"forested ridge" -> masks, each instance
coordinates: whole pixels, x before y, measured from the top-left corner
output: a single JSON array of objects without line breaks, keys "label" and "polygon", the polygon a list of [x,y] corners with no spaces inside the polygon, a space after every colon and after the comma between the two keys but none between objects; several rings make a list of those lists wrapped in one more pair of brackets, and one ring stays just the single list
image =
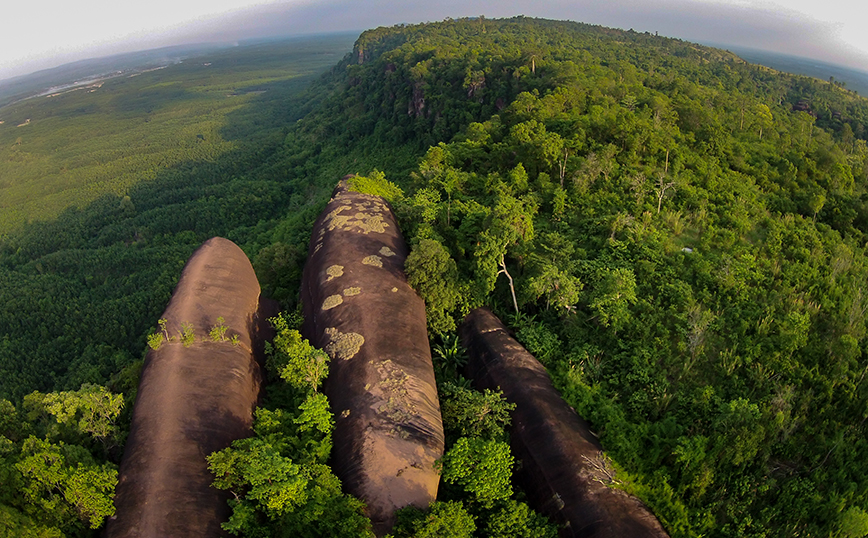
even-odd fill
[{"label": "forested ridge", "polygon": [[[266,81],[250,88],[269,90],[227,115],[219,134],[240,142],[221,153],[171,164],[120,192],[111,191],[56,218],[8,229],[0,242],[0,395],[11,400],[3,404],[0,472],[2,519],[47,535],[86,535],[109,507],[81,508],[72,494],[78,470],[102,474],[109,485],[124,433],[94,430],[75,414],[75,401],[115,402],[93,385],[107,386],[131,404],[137,360],[187,256],[213,234],[231,238],[251,257],[265,292],[293,309],[311,225],[338,177],[357,172],[356,189],[384,196],[392,203],[412,250],[406,265],[409,280],[426,301],[447,436],[441,500],[429,514],[406,515],[396,530],[397,536],[424,536],[445,519],[458,536],[515,536],[549,532],[517,498],[492,498],[466,470],[484,453],[494,468],[512,465],[502,448],[503,421],[484,427],[460,416],[463,410],[502,406],[495,394],[473,393],[460,376],[461,355],[453,335],[457,323],[472,306],[489,305],[514,328],[519,340],[544,363],[568,402],[591,423],[617,472],[616,484],[645,500],[672,536],[864,536],[868,531],[868,484],[860,467],[868,458],[865,431],[868,403],[865,311],[868,150],[868,106],[863,98],[831,82],[784,74],[745,63],[730,53],[669,38],[567,22],[478,18],[371,30],[360,35],[352,52],[301,95]],[[60,451],[68,458],[53,477],[28,471]],[[282,520],[287,533],[298,524],[243,505],[250,524]],[[292,409],[303,400],[272,387],[271,409]],[[283,429],[264,411],[257,429],[265,439]],[[63,397],[72,411],[49,404]],[[508,514],[526,514],[510,527]]]}]

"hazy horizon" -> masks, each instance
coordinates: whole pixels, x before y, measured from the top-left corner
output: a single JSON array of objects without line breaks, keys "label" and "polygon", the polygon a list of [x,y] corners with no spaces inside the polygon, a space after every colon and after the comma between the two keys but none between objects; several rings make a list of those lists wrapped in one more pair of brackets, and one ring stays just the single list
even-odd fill
[{"label": "hazy horizon", "polygon": [[696,42],[738,46],[818,60],[868,72],[868,35],[862,33],[845,0],[828,0],[820,7],[806,0],[662,0],[651,7],[634,0],[613,0],[603,5],[587,0],[539,0],[533,3],[515,0],[443,0],[435,5],[387,0],[373,0],[363,3],[346,0],[154,0],[147,5],[121,6],[109,0],[85,0],[82,5],[50,0],[40,5],[21,3],[4,10],[14,24],[0,35],[0,81],[85,59],[176,45],[322,33],[361,31],[369,28],[483,15],[492,19],[519,15],[579,22],[650,33]]},{"label": "hazy horizon", "polygon": [[[374,0],[365,4],[343,0],[276,2],[272,0],[216,0],[196,6],[201,0],[183,0],[175,3],[187,7],[161,26],[153,26],[153,18],[142,17],[142,24],[151,26],[132,31],[114,21],[125,20],[122,13],[109,13],[103,23],[81,29],[96,38],[99,29],[108,26],[118,30],[115,34],[89,42],[39,51],[37,45],[31,45],[29,55],[21,55],[19,43],[14,42],[15,32],[0,38],[0,81],[87,59],[172,46],[202,43],[231,43],[239,40],[354,31],[360,32],[370,28],[483,15],[490,18],[500,18],[520,15],[585,23],[652,33],[699,43],[747,48],[816,60],[868,73],[868,43],[842,41],[840,37],[847,33],[843,23],[817,18],[799,8],[800,0],[786,0],[793,8],[766,2],[741,1],[728,3],[706,0],[664,0],[654,6],[643,5],[634,0],[617,0],[600,6],[588,0],[573,1],[543,0],[530,5],[522,1],[507,0],[494,4],[487,0],[446,0],[435,5],[420,5],[394,0]],[[29,29],[39,38],[38,26]],[[73,20],[63,26],[68,29],[76,24]],[[87,0],[96,5],[108,0]],[[831,0],[825,4],[831,7],[840,0]],[[202,14],[194,17],[198,6]],[[29,34],[20,40],[32,39]],[[159,11],[160,0],[154,9]]]}]

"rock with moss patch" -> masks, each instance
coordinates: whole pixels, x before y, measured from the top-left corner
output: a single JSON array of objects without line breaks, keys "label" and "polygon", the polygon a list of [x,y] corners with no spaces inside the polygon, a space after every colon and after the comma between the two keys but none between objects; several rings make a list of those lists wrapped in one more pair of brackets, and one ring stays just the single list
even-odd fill
[{"label": "rock with moss patch", "polygon": [[327,282],[339,277],[343,276],[343,272],[344,266],[335,264],[327,268],[326,273],[328,275]]},{"label": "rock with moss patch", "polygon": [[328,310],[337,306],[341,304],[343,301],[342,295],[332,295],[327,297],[323,302],[322,306],[322,310]]},{"label": "rock with moss patch", "polygon": [[408,252],[389,205],[379,197],[348,191],[343,182],[315,224],[300,294],[305,318],[303,335],[333,358],[324,388],[333,408],[341,411],[334,430],[333,468],[348,491],[364,499],[377,535],[387,534],[394,520],[396,510],[410,504],[424,508],[436,499],[439,477],[433,463],[443,455],[443,431],[427,336],[424,302],[408,284],[403,269]]},{"label": "rock with moss patch", "polygon": [[325,350],[333,359],[342,360],[348,360],[354,357],[358,353],[365,341],[364,337],[360,334],[351,332],[347,333],[341,333],[338,329],[331,327],[324,330],[330,339],[329,343],[325,345]]},{"label": "rock with moss patch", "polygon": [[383,267],[382,258],[375,255],[371,255],[363,258],[362,262],[364,265],[368,265],[376,267]]}]

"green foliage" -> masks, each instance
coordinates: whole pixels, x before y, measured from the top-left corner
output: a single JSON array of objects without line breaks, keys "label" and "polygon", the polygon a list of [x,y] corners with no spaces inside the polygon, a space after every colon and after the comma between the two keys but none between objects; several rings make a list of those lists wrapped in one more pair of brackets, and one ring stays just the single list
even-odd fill
[{"label": "green foliage", "polygon": [[[352,47],[353,36],[336,36],[234,47],[201,59],[126,78],[110,80],[95,92],[80,91],[49,98],[35,98],[2,110],[6,123],[0,126],[2,148],[11,148],[19,136],[28,159],[17,161],[0,182],[0,213],[13,224],[0,226],[0,337],[0,396],[17,400],[36,389],[45,392],[78,388],[83,382],[99,384],[142,356],[150,323],[164,310],[186,260],[203,241],[216,235],[234,240],[255,259],[258,252],[278,242],[305,253],[313,219],[339,176],[365,168],[374,156],[304,155],[286,138],[290,126],[330,92],[322,89],[303,95],[308,84]],[[262,284],[264,293],[286,290],[278,299],[293,304],[300,274]],[[12,122],[17,114],[33,118],[26,133]],[[408,159],[393,147],[391,164]],[[313,148],[306,138],[298,147]],[[164,101],[173,94],[180,100]]]},{"label": "green foliage", "polygon": [[382,197],[388,202],[393,205],[402,201],[404,197],[403,191],[395,184],[387,180],[384,173],[378,170],[374,170],[367,176],[353,175],[348,182],[350,190],[360,193]]},{"label": "green foliage", "polygon": [[549,523],[547,519],[533,512],[525,503],[512,500],[505,500],[499,506],[489,518],[482,534],[489,538],[556,538],[558,534],[557,529]]},{"label": "green foliage", "polygon": [[166,341],[170,341],[170,338],[167,327],[168,321],[166,318],[160,318],[158,321],[158,326],[159,324],[160,331],[164,336]]},{"label": "green foliage", "polygon": [[48,431],[57,433],[49,435],[62,437],[65,429],[90,436],[104,444],[109,444],[118,440],[117,420],[124,406],[123,395],[110,393],[105,387],[94,385],[84,384],[79,391],[68,391],[44,394],[35,391],[24,398],[24,407],[31,422],[47,416],[53,417],[60,430],[49,426]]},{"label": "green foliage", "polygon": [[477,502],[486,507],[492,506],[495,501],[508,499],[512,494],[512,488],[510,482],[514,460],[510,452],[509,445],[503,442],[478,438],[460,437],[439,461],[442,481],[458,485]]},{"label": "green foliage", "polygon": [[722,405],[715,426],[721,438],[721,454],[727,463],[738,466],[754,460],[761,447],[766,434],[766,430],[761,423],[762,415],[758,405],[743,398],[735,400]]},{"label": "green foliage", "polygon": [[222,527],[231,534],[251,537],[316,537],[325,535],[343,537],[373,537],[370,521],[363,515],[364,503],[341,492],[341,483],[326,464],[331,454],[334,419],[330,411],[328,397],[316,391],[327,370],[327,356],[320,350],[314,348],[292,327],[298,324],[299,318],[292,314],[282,313],[270,320],[276,332],[273,342],[267,343],[269,371],[280,375],[287,384],[289,407],[257,408],[253,425],[254,437],[235,441],[230,447],[208,456],[209,469],[215,476],[214,487],[231,491],[234,497],[230,502],[232,516]]},{"label": "green foliage", "polygon": [[425,238],[413,247],[405,262],[405,269],[409,283],[425,301],[428,328],[430,333],[440,335],[452,332],[456,329],[454,313],[458,310],[463,314],[467,306],[458,281],[458,273],[456,264],[445,247],[435,240]]},{"label": "green foliage", "polygon": [[[264,512],[267,517],[274,519],[291,512],[306,501],[307,478],[304,474],[302,468],[283,456],[270,444],[260,439],[253,438],[234,442],[232,447],[215,453],[209,457],[209,469],[216,477],[213,484],[217,489],[227,489],[234,492],[238,496],[245,490],[244,500],[248,501]],[[230,528],[234,525],[231,519],[227,530],[240,530]]]},{"label": "green foliage", "polygon": [[617,269],[602,271],[593,295],[589,302],[589,306],[594,313],[597,320],[605,327],[611,326],[616,329],[623,327],[629,320],[630,315],[629,306],[637,301],[636,294],[636,281],[632,270],[617,268]]},{"label": "green foliage", "polygon": [[526,349],[545,365],[551,361],[555,360],[562,351],[562,343],[558,336],[547,326],[543,323],[535,322],[532,318],[518,323],[516,335],[517,339],[523,344]]},{"label": "green foliage", "polygon": [[56,445],[32,436],[23,442],[21,460],[14,465],[24,478],[23,494],[28,503],[29,511],[42,517],[50,524],[74,529],[79,521],[94,529],[101,527],[105,518],[115,514],[112,499],[117,481],[117,468],[110,464],[97,465],[85,450],[71,445]]},{"label": "green foliage", "polygon": [[[865,397],[862,358],[865,264],[864,205],[860,198],[868,187],[868,110],[863,99],[830,90],[829,84],[757,69],[724,52],[646,34],[595,29],[581,25],[517,19],[485,22],[484,34],[472,20],[369,32],[360,39],[365,64],[348,66],[368,93],[384,88],[363,110],[401,130],[411,125],[425,133],[443,133],[445,125],[457,125],[447,138],[434,138],[413,175],[398,214],[411,245],[434,240],[455,263],[457,277],[449,276],[471,305],[488,304],[497,308],[510,303],[513,289],[526,321],[515,325],[519,339],[544,361],[568,400],[589,420],[627,477],[626,485],[654,509],[673,536],[831,534],[839,529],[834,514],[863,502],[868,488],[855,463],[868,452],[861,435]],[[374,103],[392,103],[393,95],[407,103],[407,119],[375,111]],[[421,86],[403,93],[391,84],[389,64]],[[463,103],[447,87],[450,82],[475,95]],[[532,34],[545,44],[528,56],[526,39]],[[465,110],[464,121],[445,119],[455,110]],[[446,256],[440,251],[437,260],[452,275]],[[434,129],[425,120],[429,112],[440,124]],[[501,73],[514,77],[511,84],[502,83]]]},{"label": "green foliage", "polygon": [[[19,413],[8,400],[0,400],[0,484],[0,529],[12,536],[88,536],[101,527],[105,518],[114,515],[113,496],[118,477],[116,465],[103,460],[124,437],[117,422],[125,401],[123,395],[115,395],[103,387],[84,384],[80,390],[45,394],[34,391],[24,399],[23,409],[27,413]],[[37,432],[43,439],[32,434]]]},{"label": "green foliage", "polygon": [[168,343],[172,340],[169,334],[167,326],[168,320],[164,318],[158,320],[159,330],[151,333],[147,337],[148,346],[153,350],[158,350],[162,346],[164,342]]},{"label": "green foliage", "polygon": [[182,322],[179,337],[180,341],[184,347],[188,347],[192,346],[195,342],[195,338],[194,327],[191,322]]},{"label": "green foliage", "polygon": [[160,349],[165,340],[163,334],[159,332],[155,333],[152,333],[147,336],[148,345],[151,349],[156,350]]},{"label": "green foliage", "polygon": [[479,392],[450,383],[445,383],[440,385],[441,410],[444,426],[448,439],[456,439],[460,437],[478,437],[483,439],[500,440],[506,440],[505,430],[510,424],[510,411],[515,410],[515,404],[507,402],[501,392],[487,389],[483,392]]},{"label": "green foliage", "polygon": [[455,501],[433,502],[428,510],[424,511],[412,506],[401,509],[397,515],[397,522],[392,533],[388,536],[392,538],[472,538],[476,529],[475,518],[463,507],[462,503]]},{"label": "green foliage", "polygon": [[536,211],[536,204],[532,198],[519,199],[503,191],[495,194],[495,206],[489,215],[479,236],[477,247],[474,253],[474,273],[477,293],[485,297],[494,290],[495,282],[501,273],[509,274],[506,269],[505,256],[509,247],[522,246],[533,239],[533,216]]},{"label": "green foliage", "polygon": [[326,462],[331,454],[332,446],[332,433],[334,426],[334,418],[331,413],[327,397],[323,394],[311,394],[299,407],[300,415],[293,420],[297,427],[294,443],[300,451],[309,454],[312,459],[321,462]]},{"label": "green foliage", "polygon": [[61,530],[55,527],[48,527],[35,524],[32,519],[11,507],[0,504],[0,535],[4,536],[22,538],[61,538],[64,536]]},{"label": "green foliage", "polygon": [[440,344],[435,344],[432,348],[432,359],[438,379],[442,381],[457,379],[462,369],[466,364],[468,359],[467,354],[460,342],[458,334],[442,335]]},{"label": "green foliage", "polygon": [[[156,180],[162,170],[192,162],[214,162],[239,149],[239,142],[249,138],[262,145],[276,129],[279,134],[287,123],[294,122],[308,105],[302,101],[290,107],[291,98],[310,83],[311,75],[324,71],[352,47],[352,35],[333,36],[302,41],[297,40],[237,47],[211,53],[208,57],[144,73],[106,80],[97,88],[23,100],[3,107],[4,124],[0,125],[0,207],[0,237],[33,219],[53,219],[69,206],[83,207],[107,194],[125,195],[139,183]],[[140,208],[132,196],[126,199],[129,212]],[[271,100],[259,94],[267,89],[274,94]],[[15,127],[29,119],[26,127]],[[239,107],[248,109],[239,115]]]},{"label": "green foliage", "polygon": [[[304,253],[317,208],[308,202],[325,200],[335,181],[357,157],[325,156],[317,180],[304,171],[310,156],[296,160],[294,151],[284,147],[285,129],[320,99],[299,98],[305,84],[350,47],[352,38],[344,36],[289,44],[273,43],[239,47],[211,59],[207,69],[198,61],[107,83],[96,93],[77,92],[48,99],[33,99],[16,108],[3,108],[4,120],[19,112],[33,117],[28,133],[18,129],[17,160],[0,181],[0,300],[0,396],[16,402],[36,389],[42,393],[104,383],[140,361],[151,322],[163,311],[187,258],[203,240],[216,235],[230,238],[252,254],[278,242]],[[62,424],[45,411],[32,423],[15,411],[9,432],[0,432],[0,511],[14,514],[14,535],[93,536],[90,525],[76,517],[60,527],[31,499],[21,493],[25,480],[15,466],[21,458],[21,444],[32,432],[57,446],[87,448],[100,460],[119,460],[124,417],[115,420],[113,436],[100,443],[79,428],[85,408]],[[327,535],[346,521],[364,521],[357,500],[330,504],[315,535]],[[298,439],[319,439],[319,453],[327,453],[331,443],[313,426]],[[299,279],[291,275],[274,283],[296,293]],[[9,121],[0,128],[4,148],[11,147]],[[166,322],[160,321],[163,343],[171,341]],[[84,492],[70,501],[83,506],[89,502]],[[172,90],[163,92],[151,87],[162,85]]]},{"label": "green foliage", "polygon": [[311,479],[308,483],[308,502],[299,509],[275,525],[269,536],[315,538],[327,535],[342,538],[373,538],[370,521],[364,514],[364,502],[342,493],[340,482],[326,465],[318,465],[311,469]]},{"label": "green foliage", "polygon": [[297,295],[297,284],[301,278],[301,273],[304,263],[304,248],[300,245],[290,244],[280,241],[262,248],[253,260],[254,268],[264,294],[277,300],[286,302],[294,299]]},{"label": "green foliage", "polygon": [[105,518],[114,515],[115,509],[113,502],[114,491],[118,478],[117,470],[113,465],[93,466],[86,468],[80,465],[67,478],[63,490],[64,500],[75,508],[78,517],[89,523],[90,528],[95,529],[101,526]]},{"label": "green foliage", "polygon": [[213,342],[222,342],[226,341],[226,333],[228,329],[225,325],[225,320],[222,316],[217,318],[215,326],[211,328],[209,332],[209,336]]},{"label": "green foliage", "polygon": [[234,492],[236,498],[229,502],[234,512],[223,528],[233,534],[247,536],[298,536],[313,537],[331,534],[342,537],[371,536],[370,522],[363,514],[364,505],[358,500],[342,493],[339,481],[324,463],[330,454],[333,423],[326,396],[312,393],[299,408],[300,414],[294,418],[286,411],[257,409],[254,425],[256,437],[235,441],[231,447],[208,456],[209,468],[215,476],[214,487]]},{"label": "green foliage", "polygon": [[[455,377],[452,373],[437,369],[438,389],[446,439],[446,452],[436,464],[442,474],[438,500],[427,513],[415,508],[409,508],[399,514],[399,520],[394,532],[394,536],[438,536],[456,532],[460,535],[497,536],[531,536],[550,537],[557,534],[556,527],[521,503],[513,501],[512,476],[513,458],[510,453],[506,429],[510,422],[509,413],[516,407],[504,399],[501,392],[488,390],[481,392],[471,389],[465,379]],[[459,349],[457,339],[446,338],[445,343],[454,342],[455,349]]]},{"label": "green foliage", "polygon": [[580,293],[584,286],[580,279],[575,277],[553,265],[542,265],[537,269],[538,273],[528,279],[527,288],[534,301],[544,298],[548,307],[558,307],[570,312],[579,301]]},{"label": "green foliage", "polygon": [[839,531],[840,535],[845,538],[851,538],[864,537],[868,532],[868,513],[858,507],[853,506],[847,509],[841,516]]},{"label": "green foliage", "polygon": [[291,328],[292,319],[283,315],[269,319],[277,334],[272,342],[266,344],[266,352],[268,356],[267,367],[297,390],[316,392],[327,374],[329,358],[324,351],[316,349],[305,340],[297,330]]},{"label": "green foliage", "polygon": [[5,399],[0,399],[0,435],[10,439],[16,439],[22,427],[22,422],[18,412],[13,403]]}]

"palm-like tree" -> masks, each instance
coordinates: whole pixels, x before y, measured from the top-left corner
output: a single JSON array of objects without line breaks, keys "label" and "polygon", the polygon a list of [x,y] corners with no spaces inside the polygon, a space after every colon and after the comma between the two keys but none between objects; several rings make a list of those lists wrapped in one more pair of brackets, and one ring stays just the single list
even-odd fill
[{"label": "palm-like tree", "polygon": [[436,367],[444,379],[452,380],[457,378],[461,370],[467,363],[468,358],[465,350],[461,345],[456,334],[442,336],[440,344],[436,344],[433,348],[433,358]]}]

